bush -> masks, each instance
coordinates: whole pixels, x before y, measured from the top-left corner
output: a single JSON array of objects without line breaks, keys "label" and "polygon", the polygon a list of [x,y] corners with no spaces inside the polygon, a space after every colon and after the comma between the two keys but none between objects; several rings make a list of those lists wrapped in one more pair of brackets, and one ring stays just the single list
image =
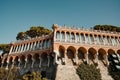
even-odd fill
[{"label": "bush", "polygon": [[48,80],[46,78],[42,78],[42,76],[40,72],[30,72],[25,74],[24,74],[22,78],[22,80]]},{"label": "bush", "polygon": [[101,80],[101,78],[100,69],[97,69],[96,66],[92,65],[94,64],[90,65],[82,63],[81,66],[80,64],[76,70],[76,72],[79,76],[81,80]]}]

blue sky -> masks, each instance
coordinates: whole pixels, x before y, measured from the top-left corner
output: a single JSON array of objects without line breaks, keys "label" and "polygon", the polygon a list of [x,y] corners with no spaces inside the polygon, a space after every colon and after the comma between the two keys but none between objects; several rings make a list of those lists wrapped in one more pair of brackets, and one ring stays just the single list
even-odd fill
[{"label": "blue sky", "polygon": [[120,26],[120,0],[0,0],[0,44],[5,43],[9,43],[16,40],[16,36],[18,32],[26,31],[27,30],[32,26],[44,26],[47,28],[51,29],[52,24],[57,24],[62,25],[66,24],[68,26],[72,26],[74,25],[78,27],[82,27],[89,28],[94,26],[98,24],[107,24],[111,25]]}]

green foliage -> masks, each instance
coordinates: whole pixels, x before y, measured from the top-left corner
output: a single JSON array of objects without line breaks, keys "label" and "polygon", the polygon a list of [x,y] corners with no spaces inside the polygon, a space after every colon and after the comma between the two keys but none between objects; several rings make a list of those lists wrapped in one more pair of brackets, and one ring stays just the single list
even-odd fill
[{"label": "green foliage", "polygon": [[120,80],[120,71],[114,72],[110,71],[109,73],[112,77],[114,80]]},{"label": "green foliage", "polygon": [[42,79],[41,73],[39,72],[31,72],[33,73],[28,73],[23,75],[22,80],[46,80],[48,79],[44,78]]},{"label": "green foliage", "polygon": [[0,68],[0,80],[20,80],[20,78],[17,68],[13,67],[15,68],[10,69]]},{"label": "green foliage", "polygon": [[81,80],[101,80],[101,78],[100,69],[97,69],[96,66],[92,65],[90,65],[82,63],[81,66],[80,64],[76,70],[76,72],[79,76]]},{"label": "green foliage", "polygon": [[20,32],[18,33],[16,38],[17,40],[21,40],[31,38],[38,37],[44,35],[50,34],[51,32],[52,31],[48,29],[40,26],[34,26],[32,27],[28,30],[24,32]]},{"label": "green foliage", "polygon": [[8,53],[10,49],[10,44],[0,44],[0,50],[3,50],[3,54]]},{"label": "green foliage", "polygon": [[115,26],[111,25],[95,25],[94,28],[94,30],[100,30],[107,31],[111,31],[115,32],[116,30],[116,32],[120,32],[120,27]]}]

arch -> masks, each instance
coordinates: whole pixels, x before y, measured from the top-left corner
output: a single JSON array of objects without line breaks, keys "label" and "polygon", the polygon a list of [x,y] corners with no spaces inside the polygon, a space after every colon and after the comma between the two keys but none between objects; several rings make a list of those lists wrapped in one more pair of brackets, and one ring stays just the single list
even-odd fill
[{"label": "arch", "polygon": [[7,65],[7,59],[6,57],[3,61],[3,66],[6,67]]},{"label": "arch", "polygon": [[56,31],[56,39],[59,40],[60,40],[60,32],[58,31]]},{"label": "arch", "polygon": [[114,57],[112,56],[116,53],[115,52],[113,49],[108,49],[108,61],[112,62],[110,61],[112,61]]},{"label": "arch", "polygon": [[21,65],[25,66],[24,65],[25,61],[25,56],[23,55],[20,56],[20,61]]},{"label": "arch", "polygon": [[73,43],[75,40],[75,36],[73,32],[72,31],[70,38],[72,41]]},{"label": "arch", "polygon": [[18,66],[19,61],[19,57],[17,55],[14,60],[14,65],[17,66]]},{"label": "arch", "polygon": [[118,52],[117,53],[120,55],[120,49],[116,51]]},{"label": "arch", "polygon": [[80,40],[83,44],[85,41],[84,33],[80,33]]},{"label": "arch", "polygon": [[93,43],[94,41],[93,35],[91,34],[89,35],[90,39],[90,43]]},{"label": "arch", "polygon": [[94,65],[96,57],[97,55],[96,56],[97,52],[94,48],[89,48],[88,51],[88,55],[89,63],[93,63]]},{"label": "arch", "polygon": [[61,60],[61,64],[64,64],[63,58],[65,58],[65,48],[63,46],[59,46],[59,59]]},{"label": "arch", "polygon": [[37,53],[36,52],[33,56],[34,59],[37,63],[39,60],[39,54]]},{"label": "arch", "polygon": [[74,60],[76,56],[75,57],[76,53],[76,49],[72,46],[69,46],[67,49],[67,53],[66,54],[68,58],[68,62],[67,63],[71,64],[71,62],[74,66],[75,65],[75,61]]},{"label": "arch", "polygon": [[108,49],[108,56],[110,54],[114,54],[116,52],[112,49]]},{"label": "arch", "polygon": [[76,33],[76,38],[77,42],[81,42],[80,41],[79,33]]},{"label": "arch", "polygon": [[106,51],[102,48],[101,47],[98,51],[98,60],[104,60],[106,55]]},{"label": "arch", "polygon": [[65,39],[65,32],[63,30],[61,33],[61,38],[63,42]]},{"label": "arch", "polygon": [[48,62],[47,53],[43,52],[41,55],[42,61],[41,62],[41,66],[42,66],[46,67]]},{"label": "arch", "polygon": [[67,56],[70,60],[71,59],[75,58],[76,49],[72,46],[69,46],[67,49]]},{"label": "arch", "polygon": [[9,68],[11,65],[12,67],[13,59],[12,55],[9,59],[9,65],[8,63]]},{"label": "arch", "polygon": [[68,32],[66,32],[66,41],[69,42],[70,40],[70,33]]},{"label": "arch", "polygon": [[32,55],[30,54],[27,55],[27,60],[28,62],[32,62]]},{"label": "arch", "polygon": [[78,54],[77,54],[79,61],[78,63],[84,62],[85,64],[85,55],[87,51],[84,47],[80,47],[78,50]]},{"label": "arch", "polygon": [[59,56],[62,58],[64,58],[65,48],[64,47],[60,45],[59,48]]}]

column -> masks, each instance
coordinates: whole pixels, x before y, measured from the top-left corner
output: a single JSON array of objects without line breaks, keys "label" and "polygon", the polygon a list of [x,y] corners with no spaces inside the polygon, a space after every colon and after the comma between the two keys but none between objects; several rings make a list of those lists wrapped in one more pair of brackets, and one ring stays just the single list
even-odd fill
[{"label": "column", "polygon": [[22,43],[21,50],[20,52],[23,52],[24,43],[23,45]]},{"label": "column", "polygon": [[27,58],[25,58],[25,63],[24,68],[26,68],[27,60]]},{"label": "column", "polygon": [[49,68],[50,62],[50,56],[49,55],[47,56],[48,60],[48,64],[47,64]]},{"label": "column", "polygon": [[19,57],[18,62],[19,62],[18,67],[20,68],[21,61]]},{"label": "column", "polygon": [[57,62],[57,55],[55,52],[54,59],[53,65],[54,64]]},{"label": "column", "polygon": [[65,42],[67,41],[66,38],[67,40],[66,31],[65,33]]},{"label": "column", "polygon": [[108,52],[105,58],[105,60],[108,67],[109,65],[108,56]]},{"label": "column", "polygon": [[77,51],[75,55],[75,61],[77,65],[78,63],[78,55],[77,57],[78,53]]},{"label": "column", "polygon": [[75,43],[77,43],[77,40],[76,33],[74,33],[75,37]]},{"label": "column", "polygon": [[35,60],[34,59],[33,57],[32,59],[32,63],[31,68],[33,68]]},{"label": "column", "polygon": [[54,29],[54,41],[56,41],[56,31]]},{"label": "column", "polygon": [[23,48],[25,48],[24,51],[27,51],[25,50],[29,51],[30,43],[25,44],[26,47]]},{"label": "column", "polygon": [[[6,69],[8,69],[9,61],[7,61]],[[4,64],[3,62],[2,64]],[[1,66],[2,66],[2,65],[1,64]]]},{"label": "column", "polygon": [[18,54],[20,51],[20,47],[22,46],[18,45]]},{"label": "column", "polygon": [[95,55],[96,63],[98,64],[99,63],[98,58],[98,51]]},{"label": "column", "polygon": [[67,50],[65,50],[64,57],[64,62],[66,65],[67,62],[67,58],[68,60],[67,55]]},{"label": "column", "polygon": [[87,65],[88,63],[89,65],[88,54],[88,50],[85,55]]},{"label": "column", "polygon": [[17,44],[15,52],[17,53],[18,52],[17,49],[18,51],[18,46]]},{"label": "column", "polygon": [[12,45],[9,53],[10,55],[13,49],[13,45]]},{"label": "column", "polygon": [[84,33],[83,35],[84,39],[83,43],[86,44],[86,37]]},{"label": "column", "polygon": [[42,59],[43,58],[39,57],[40,63],[39,64],[39,68],[41,68]]},{"label": "column", "polygon": [[33,45],[34,45],[33,48],[33,50],[35,50],[36,44],[36,40]]},{"label": "column", "polygon": [[12,64],[11,68],[15,67],[14,66],[14,59],[12,60]]},{"label": "column", "polygon": [[30,51],[31,51],[33,46],[33,42],[31,42]]},{"label": "column", "polygon": [[60,30],[60,40],[59,40],[61,43],[62,39],[62,35]]}]

